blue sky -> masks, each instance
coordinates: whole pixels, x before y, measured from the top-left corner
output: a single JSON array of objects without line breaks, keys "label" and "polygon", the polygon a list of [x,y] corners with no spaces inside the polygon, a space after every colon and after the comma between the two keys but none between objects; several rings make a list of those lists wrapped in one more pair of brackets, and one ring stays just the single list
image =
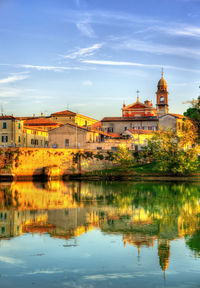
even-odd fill
[{"label": "blue sky", "polygon": [[157,83],[161,75],[161,67],[164,67],[164,77],[168,84],[170,112],[183,113],[189,105],[181,102],[195,98],[199,95],[200,57],[200,0],[27,0],[0,0],[0,105],[5,113],[17,115],[39,115],[42,111],[47,115],[53,112],[69,109],[99,119],[105,116],[121,116],[121,109],[123,101],[128,105],[136,101],[136,90],[139,89],[141,102],[149,98],[155,104],[156,99],[155,95]]}]

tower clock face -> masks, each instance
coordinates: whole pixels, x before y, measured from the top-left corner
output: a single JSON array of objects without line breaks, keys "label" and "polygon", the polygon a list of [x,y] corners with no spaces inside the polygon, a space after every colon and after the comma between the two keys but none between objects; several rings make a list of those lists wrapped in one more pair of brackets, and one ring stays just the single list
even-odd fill
[{"label": "tower clock face", "polygon": [[163,104],[164,104],[165,100],[164,96],[161,96],[160,99],[160,103]]}]

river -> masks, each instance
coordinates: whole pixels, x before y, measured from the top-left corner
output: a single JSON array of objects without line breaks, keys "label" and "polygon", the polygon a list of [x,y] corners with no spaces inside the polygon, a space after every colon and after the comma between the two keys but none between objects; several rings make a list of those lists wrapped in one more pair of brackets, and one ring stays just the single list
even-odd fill
[{"label": "river", "polygon": [[200,287],[200,183],[177,183],[113,182],[66,182],[52,181],[46,183],[24,182],[0,183],[0,287],[7,287],[23,288],[32,287],[68,287],[77,288],[110,287],[185,287]]}]

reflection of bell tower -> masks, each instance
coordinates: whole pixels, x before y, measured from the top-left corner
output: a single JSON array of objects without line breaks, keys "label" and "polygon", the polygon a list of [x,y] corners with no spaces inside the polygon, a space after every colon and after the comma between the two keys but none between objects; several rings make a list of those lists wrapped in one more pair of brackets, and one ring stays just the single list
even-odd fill
[{"label": "reflection of bell tower", "polygon": [[168,97],[167,84],[164,78],[163,77],[163,70],[162,72],[162,76],[158,83],[157,87],[158,87],[156,94],[157,96],[157,102],[156,107],[157,105],[157,110],[158,116],[161,116],[168,113]]},{"label": "reflection of bell tower", "polygon": [[158,251],[159,261],[161,268],[164,272],[164,278],[165,276],[165,271],[167,270],[169,262],[170,250],[170,244],[169,240],[165,239],[158,239]]}]

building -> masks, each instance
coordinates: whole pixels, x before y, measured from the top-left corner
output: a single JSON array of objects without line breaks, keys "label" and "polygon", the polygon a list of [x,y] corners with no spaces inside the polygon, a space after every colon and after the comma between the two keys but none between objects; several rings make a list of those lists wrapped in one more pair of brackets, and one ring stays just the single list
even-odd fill
[{"label": "building", "polygon": [[23,121],[16,118],[17,117],[11,116],[9,116],[4,115],[0,116],[0,147],[22,147],[23,145]]},{"label": "building", "polygon": [[62,111],[54,113],[51,114],[50,118],[52,121],[62,123],[62,124],[71,123],[77,124],[79,126],[83,126],[87,127],[92,125],[99,121],[97,120],[87,116],[82,115],[78,113],[77,113],[67,110],[63,111]]},{"label": "building", "polygon": [[132,147],[134,147],[134,150],[137,151],[142,149],[142,147],[146,146],[148,142],[148,140],[152,138],[153,134],[152,131],[148,130],[144,130],[140,129],[141,130],[132,129],[128,129],[121,134],[124,136],[126,136],[131,139]]},{"label": "building", "polygon": [[159,119],[163,116],[168,114],[168,97],[167,84],[164,78],[162,72],[162,76],[158,83],[157,87],[157,91],[156,93],[157,97],[156,108],[153,106],[152,101],[147,100],[143,103],[139,101],[139,97],[137,97],[137,101],[132,104],[126,106],[124,102],[122,109],[122,117],[106,117],[101,120],[102,124],[102,131],[109,133],[118,133],[122,134],[125,130],[131,129],[142,130],[157,131],[160,125]]},{"label": "building", "polygon": [[26,127],[24,127],[23,130],[23,147],[42,148],[47,148],[48,146],[48,131],[44,130],[40,128],[36,128],[30,127],[32,128]]},{"label": "building", "polygon": [[49,147],[52,148],[88,148],[88,143],[99,142],[101,142],[104,136],[102,131],[95,130],[91,130],[85,127],[76,125],[77,124],[72,123],[68,123],[64,125],[51,131],[49,131]]}]

